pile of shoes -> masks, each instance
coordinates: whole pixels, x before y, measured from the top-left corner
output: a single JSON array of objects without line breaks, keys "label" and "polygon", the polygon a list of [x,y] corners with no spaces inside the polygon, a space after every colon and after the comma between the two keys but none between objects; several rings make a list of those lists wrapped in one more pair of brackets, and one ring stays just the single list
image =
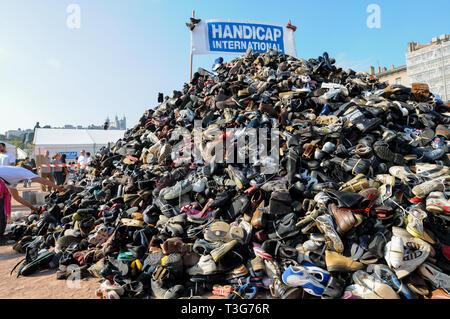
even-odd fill
[{"label": "pile of shoes", "polygon": [[[51,264],[57,270],[57,279],[65,279],[75,271],[104,280],[96,294],[102,298],[184,298],[216,295],[231,299],[274,298],[288,299],[319,298],[353,299],[450,298],[450,206],[449,107],[421,86],[416,90],[399,85],[378,84],[375,88],[368,83],[369,74],[340,70],[326,53],[317,59],[301,60],[272,51],[261,53],[249,51],[230,62],[216,61],[213,73],[200,68],[181,91],[175,91],[152,110],[146,111],[137,124],[110,148],[104,148],[96,155],[91,167],[66,187],[64,193],[51,193],[40,211],[13,225],[11,235],[18,243],[13,247],[22,253],[31,248],[55,252]],[[262,168],[270,162],[270,157],[251,158],[244,154],[241,163],[233,158],[246,149],[234,149],[239,135],[261,127],[278,138],[279,163],[270,175]],[[229,144],[224,153],[227,161],[220,161],[212,149],[225,139]],[[174,152],[181,145],[186,148],[196,147],[201,155],[183,157]],[[176,134],[182,128],[191,137],[201,131],[200,142]],[[262,144],[249,142],[247,149],[260,149]]]}]

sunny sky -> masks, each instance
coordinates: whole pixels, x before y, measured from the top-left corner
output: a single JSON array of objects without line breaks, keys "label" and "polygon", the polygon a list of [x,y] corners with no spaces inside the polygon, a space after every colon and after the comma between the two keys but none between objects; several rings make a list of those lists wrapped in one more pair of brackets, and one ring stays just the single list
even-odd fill
[{"label": "sunny sky", "polygon": [[[37,120],[42,125],[61,126],[65,124],[79,125],[102,124],[107,116],[126,115],[128,127],[132,128],[145,110],[156,105],[158,91],[169,95],[175,89],[180,90],[189,77],[190,30],[184,25],[195,8],[197,17],[205,19],[227,19],[265,22],[285,25],[289,19],[298,27],[295,38],[299,58],[316,58],[325,51],[337,59],[337,65],[359,71],[368,71],[370,65],[385,67],[404,65],[408,41],[427,43],[433,37],[450,32],[448,17],[450,2],[446,0],[405,0],[389,1],[385,0],[309,1],[300,0],[278,1],[230,0],[226,1],[146,0],[0,0],[0,134],[10,129],[33,128]],[[367,28],[367,7],[371,4],[378,4],[381,10],[381,28]],[[66,23],[68,6],[74,3],[80,6],[80,29],[69,29]],[[217,55],[194,56],[194,72],[199,66],[210,69]],[[234,56],[223,56],[228,62]]]}]

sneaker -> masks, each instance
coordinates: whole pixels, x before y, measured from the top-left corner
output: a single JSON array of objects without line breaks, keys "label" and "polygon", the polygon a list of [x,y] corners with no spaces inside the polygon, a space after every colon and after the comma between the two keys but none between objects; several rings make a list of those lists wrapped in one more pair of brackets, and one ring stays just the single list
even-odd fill
[{"label": "sneaker", "polygon": [[211,251],[221,246],[223,244],[220,242],[210,242],[204,239],[196,239],[193,246],[193,251],[199,255],[206,255],[210,254]]},{"label": "sneaker", "polygon": [[326,241],[329,248],[338,252],[338,253],[342,253],[344,251],[344,247],[343,243],[334,226],[333,220],[331,216],[327,215],[323,215],[316,218],[316,225],[319,229],[325,236]]},{"label": "sneaker", "polygon": [[435,164],[425,163],[416,163],[415,168],[416,166],[416,174],[422,177],[427,178],[435,178],[440,176],[445,175],[450,173],[450,169],[448,166],[444,166]]},{"label": "sneaker", "polygon": [[434,266],[427,262],[424,262],[418,269],[419,274],[425,279],[429,281],[435,288],[440,289],[438,288],[445,289],[450,289],[450,276],[444,273],[438,268]]},{"label": "sneaker", "polygon": [[450,203],[443,192],[431,192],[427,198],[426,203],[426,210],[435,213],[439,213],[450,214]]},{"label": "sneaker", "polygon": [[317,296],[321,296],[325,290],[326,286],[321,283],[325,278],[324,274],[318,272],[317,276],[311,275],[305,267],[301,266],[289,266],[282,275],[282,279],[285,284],[291,287],[302,287],[304,291],[305,291],[312,295]]},{"label": "sneaker", "polygon": [[156,299],[178,299],[183,293],[185,289],[183,286],[179,285],[167,285],[164,279],[156,279],[158,280],[151,279],[151,289]]},{"label": "sneaker", "polygon": [[404,252],[403,240],[402,237],[397,236],[393,235],[395,236],[392,236],[391,241],[386,244],[385,249],[385,259],[390,267],[396,269],[400,268],[403,262]]},{"label": "sneaker", "polygon": [[195,192],[200,193],[204,191],[206,187],[207,178],[205,177],[196,181],[192,186],[192,190]]},{"label": "sneaker", "polygon": [[369,265],[367,271],[370,272],[369,269],[372,270],[376,278],[382,281],[386,284],[390,286],[395,291],[402,294],[408,299],[417,299],[417,297],[399,280],[395,274],[390,268],[385,265],[379,264],[374,265]]},{"label": "sneaker", "polygon": [[411,170],[409,167],[401,166],[393,166],[389,168],[389,173],[402,181],[403,183],[411,185],[415,185],[419,184],[423,182],[423,179],[417,175],[413,172]]},{"label": "sneaker", "polygon": [[395,272],[398,278],[401,279],[408,275],[420,266],[429,256],[431,251],[431,247],[428,243],[421,239],[412,237],[405,240],[404,243],[405,252],[402,264],[399,268],[395,269]]},{"label": "sneaker", "polygon": [[359,270],[353,274],[352,278],[355,284],[359,285],[370,291],[365,297],[364,299],[400,299],[397,293],[388,285],[374,276],[370,275],[362,270]]},{"label": "sneaker", "polygon": [[415,207],[409,213],[407,219],[407,224],[408,222],[406,229],[410,234],[417,238],[423,238],[424,234],[423,223],[423,218],[424,220],[427,216],[427,215],[424,211],[420,209]]},{"label": "sneaker", "polygon": [[239,189],[243,189],[245,184],[247,184],[247,180],[243,172],[241,171],[237,168],[231,165],[230,164],[226,170],[226,171],[231,179],[234,181]]},{"label": "sneaker", "polygon": [[210,254],[214,262],[217,262],[235,246],[238,242],[239,241],[235,239],[231,241],[224,244],[219,247],[212,250]]},{"label": "sneaker", "polygon": [[221,270],[214,261],[212,256],[210,255],[202,255],[200,258],[199,262],[195,265],[191,267],[186,270],[187,272],[190,276],[197,275],[210,275],[215,274],[221,271]]},{"label": "sneaker", "polygon": [[106,225],[102,225],[94,234],[89,235],[88,240],[89,244],[97,245],[102,243],[106,241],[108,238],[110,233],[108,228]]},{"label": "sneaker", "polygon": [[169,200],[177,198],[191,191],[193,186],[192,185],[189,181],[185,180],[183,181],[177,182],[175,185],[167,189],[168,190],[164,192],[163,198],[167,200]]},{"label": "sneaker", "polygon": [[444,175],[432,179],[417,185],[412,188],[412,193],[418,197],[421,198],[425,198],[429,194],[432,192],[439,191],[444,191],[446,184],[450,184],[450,175]]}]

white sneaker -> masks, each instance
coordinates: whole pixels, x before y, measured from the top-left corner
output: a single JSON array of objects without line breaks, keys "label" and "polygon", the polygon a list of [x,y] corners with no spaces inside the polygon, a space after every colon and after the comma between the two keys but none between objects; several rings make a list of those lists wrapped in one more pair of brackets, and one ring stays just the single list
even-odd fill
[{"label": "white sneaker", "polygon": [[417,185],[412,188],[412,193],[418,197],[420,198],[424,198],[429,194],[432,192],[439,191],[443,191],[445,188],[445,184],[449,184],[450,182],[450,175],[443,175],[438,177]]},{"label": "white sneaker", "polygon": [[417,163],[416,166],[416,174],[420,176],[428,179],[430,178],[434,178],[438,177],[442,175],[449,174],[450,170],[448,166],[444,166],[435,164],[425,163]]},{"label": "white sneaker", "polygon": [[202,178],[196,181],[193,185],[192,191],[193,190],[195,192],[200,193],[204,191],[206,186],[207,178],[205,177]]},{"label": "white sneaker", "polygon": [[450,289],[450,276],[446,274],[441,271],[436,267],[427,262],[424,262],[418,269],[418,271],[423,278],[431,282],[433,286],[437,288],[438,289]]},{"label": "white sneaker", "polygon": [[431,251],[431,247],[428,243],[421,239],[412,237],[404,241],[405,252],[402,265],[398,268],[394,269],[396,274],[399,279],[401,279],[408,275],[420,266],[429,256]]},{"label": "white sneaker", "polygon": [[410,168],[409,167],[401,166],[393,166],[389,168],[389,172],[391,175],[396,177],[406,183],[416,185],[423,182],[423,179],[419,176],[412,172]]},{"label": "white sneaker", "polygon": [[431,192],[428,197],[426,201],[426,209],[431,212],[436,213],[442,213],[449,214],[450,212],[450,202],[445,196],[443,192]]},{"label": "white sneaker", "polygon": [[207,254],[209,255],[202,255],[199,260],[197,264],[187,269],[187,273],[192,276],[193,275],[210,275],[219,272],[219,270],[211,255]]},{"label": "white sneaker", "polygon": [[403,239],[400,237],[394,235],[393,237],[392,235],[391,241],[386,244],[385,249],[385,259],[390,267],[394,269],[396,269],[400,268],[403,262],[404,252]]},{"label": "white sneaker", "polygon": [[367,290],[363,296],[364,299],[401,299],[398,295],[391,287],[375,277],[361,270],[357,270],[352,276],[353,280],[356,284],[361,286],[367,289]]}]

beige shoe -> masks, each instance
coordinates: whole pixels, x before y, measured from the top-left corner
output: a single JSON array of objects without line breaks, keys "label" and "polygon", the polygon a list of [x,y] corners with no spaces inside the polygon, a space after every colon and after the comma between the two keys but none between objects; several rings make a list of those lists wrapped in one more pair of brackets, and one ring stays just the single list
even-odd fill
[{"label": "beige shoe", "polygon": [[392,185],[390,186],[395,186],[395,177],[389,174],[379,174],[377,175],[376,175],[375,179],[383,184]]},{"label": "beige shoe", "polygon": [[347,257],[333,251],[327,250],[325,252],[325,261],[327,266],[327,270],[331,272],[350,272],[359,270],[364,268],[364,264],[359,262],[355,261],[349,257]]},{"label": "beige shoe", "polygon": [[364,174],[358,174],[353,178],[348,181],[341,186],[339,190],[341,191],[352,192],[357,192],[366,188],[369,188],[369,182]]}]

